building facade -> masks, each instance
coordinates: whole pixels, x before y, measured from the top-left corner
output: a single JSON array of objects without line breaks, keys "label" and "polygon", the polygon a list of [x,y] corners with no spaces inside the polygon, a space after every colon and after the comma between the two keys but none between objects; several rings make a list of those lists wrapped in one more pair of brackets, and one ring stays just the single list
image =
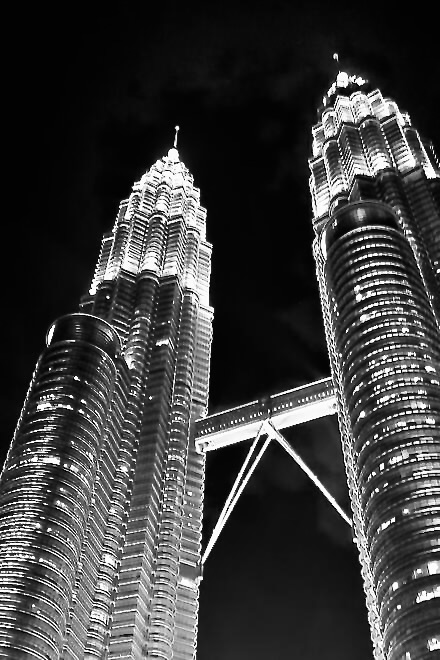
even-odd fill
[{"label": "building facade", "polygon": [[131,659],[151,658],[193,660],[196,646],[204,473],[204,456],[194,450],[194,422],[207,412],[213,310],[209,304],[211,246],[206,239],[206,214],[191,176],[174,147],[135,184],[129,198],[121,203],[112,233],[105,234],[90,291],[81,302],[80,311],[57,320],[48,331],[46,348],[39,358],[1,477],[0,490],[0,657],[40,660]]},{"label": "building facade", "polygon": [[440,370],[440,167],[430,144],[422,139],[406,114],[361,78],[341,72],[323,100],[318,122],[313,128],[313,155],[310,161],[315,238],[314,251],[333,380],[337,394],[342,446],[376,660],[421,660],[435,657],[440,647]]}]

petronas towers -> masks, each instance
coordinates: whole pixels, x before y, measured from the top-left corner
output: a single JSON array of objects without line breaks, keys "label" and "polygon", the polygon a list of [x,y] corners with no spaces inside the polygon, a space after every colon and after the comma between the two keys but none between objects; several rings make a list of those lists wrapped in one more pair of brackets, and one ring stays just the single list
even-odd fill
[{"label": "petronas towers", "polygon": [[[207,415],[213,310],[209,300],[211,246],[206,237],[206,213],[190,174],[174,147],[136,182],[128,199],[121,202],[113,230],[105,234],[90,290],[82,299],[78,312],[57,319],[47,332],[47,346],[38,360],[3,471],[0,486],[0,657],[31,660],[194,660],[196,651],[205,457],[195,444],[195,422]],[[440,172],[432,146],[420,137],[406,113],[361,78],[341,72],[325,96],[313,134],[313,154],[310,160],[315,256],[333,382],[336,393],[344,459],[376,660],[419,660],[436,657],[440,642]]]}]

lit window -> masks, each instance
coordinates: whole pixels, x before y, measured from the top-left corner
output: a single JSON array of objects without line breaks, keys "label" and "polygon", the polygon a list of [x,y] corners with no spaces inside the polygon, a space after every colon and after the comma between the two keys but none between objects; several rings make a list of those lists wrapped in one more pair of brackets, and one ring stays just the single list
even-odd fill
[{"label": "lit window", "polygon": [[416,602],[418,603],[440,597],[440,586],[438,586],[431,590],[423,590],[418,593],[416,597]]},{"label": "lit window", "polygon": [[427,647],[429,651],[438,650],[440,650],[440,637],[433,637],[428,640]]}]

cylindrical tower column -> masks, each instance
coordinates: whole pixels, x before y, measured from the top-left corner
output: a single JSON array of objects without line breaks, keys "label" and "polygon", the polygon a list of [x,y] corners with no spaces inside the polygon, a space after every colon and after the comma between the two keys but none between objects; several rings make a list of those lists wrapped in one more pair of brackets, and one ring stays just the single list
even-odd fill
[{"label": "cylindrical tower column", "polygon": [[361,533],[367,544],[365,560],[372,576],[387,660],[418,659],[431,658],[439,633],[440,561],[440,347],[437,325],[411,247],[399,228],[396,216],[386,205],[374,201],[346,205],[329,219],[322,233],[322,250],[326,260],[325,276],[329,298],[330,324],[336,350],[336,359],[343,386],[343,404],[349,424],[350,453],[353,458],[355,492],[360,503]]},{"label": "cylindrical tower column", "polygon": [[0,567],[2,579],[0,585],[0,651],[6,652],[7,657],[37,660],[58,660],[62,649],[75,582],[78,572],[82,546],[86,531],[105,424],[116,378],[115,358],[120,349],[119,340],[111,326],[103,320],[84,314],[74,314],[59,318],[48,331],[47,346],[39,360],[1,478],[0,489]]}]

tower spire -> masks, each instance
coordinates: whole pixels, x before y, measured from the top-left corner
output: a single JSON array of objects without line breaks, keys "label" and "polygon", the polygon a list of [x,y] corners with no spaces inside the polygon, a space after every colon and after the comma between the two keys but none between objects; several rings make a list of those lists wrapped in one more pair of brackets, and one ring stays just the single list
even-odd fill
[{"label": "tower spire", "polygon": [[174,138],[173,147],[169,149],[168,154],[168,158],[170,158],[175,163],[179,161],[179,153],[177,149],[178,132],[181,128],[177,125],[173,128],[175,128],[175,133]]},{"label": "tower spire", "polygon": [[333,68],[335,78],[336,78],[340,75],[343,70],[341,67],[341,63],[339,54],[340,53],[336,52],[331,56],[334,62],[332,69]]},{"label": "tower spire", "polygon": [[332,56],[333,61],[336,63],[337,69],[335,72],[335,77],[334,81],[324,97],[323,98],[323,105],[326,106],[331,102],[331,97],[340,91],[350,87],[350,90],[354,84],[361,87],[368,82],[360,76],[348,73],[347,68],[342,68],[339,53],[335,51]]}]

